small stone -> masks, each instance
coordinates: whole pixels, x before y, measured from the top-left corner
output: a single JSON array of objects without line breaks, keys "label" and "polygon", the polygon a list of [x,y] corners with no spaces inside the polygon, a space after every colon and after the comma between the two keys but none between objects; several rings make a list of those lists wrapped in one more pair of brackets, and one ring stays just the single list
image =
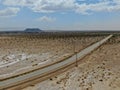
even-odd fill
[{"label": "small stone", "polygon": [[102,82],[103,80],[102,79],[98,80]]},{"label": "small stone", "polygon": [[51,81],[54,79],[50,78]]}]

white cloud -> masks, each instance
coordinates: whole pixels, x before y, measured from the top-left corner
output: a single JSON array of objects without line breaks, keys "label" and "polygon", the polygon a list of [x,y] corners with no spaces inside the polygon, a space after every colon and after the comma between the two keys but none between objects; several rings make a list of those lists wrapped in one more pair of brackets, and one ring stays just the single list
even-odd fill
[{"label": "white cloud", "polygon": [[55,18],[54,18],[46,16],[43,16],[39,18],[38,17],[37,21],[44,22],[53,22],[57,19]]},{"label": "white cloud", "polygon": [[[84,13],[82,14],[86,13],[84,14],[89,13],[86,11],[98,12],[107,11],[105,12],[119,11],[120,11],[120,1],[116,3],[117,2],[105,1],[104,2],[100,2],[95,4],[84,4],[78,5],[79,9],[78,7],[76,11],[80,13]],[[111,5],[114,4],[116,5]]]},{"label": "white cloud", "polygon": [[0,17],[10,17],[14,16],[18,13],[20,9],[18,8],[9,7],[1,10],[0,11]]},{"label": "white cloud", "polygon": [[3,0],[3,4],[9,6],[29,6],[33,5],[35,1],[33,0]]},{"label": "white cloud", "polygon": [[[105,11],[109,12],[116,11],[120,10],[120,0],[98,0],[99,2],[94,3],[88,3],[90,4],[84,3],[88,1],[87,0],[2,0],[4,5],[11,6],[22,6],[27,7],[29,8],[35,12],[46,13],[61,12],[67,12],[71,11],[69,12],[73,11],[79,13],[85,14],[89,14],[89,12],[100,12]],[[92,2],[95,0],[91,0]],[[85,2],[82,2],[83,1]],[[90,2],[90,0],[89,1]]]},{"label": "white cloud", "polygon": [[3,4],[9,6],[23,6],[31,8],[34,12],[42,12],[46,13],[53,12],[58,12],[56,11],[60,12],[65,11],[69,11],[74,10],[74,7],[75,9],[77,2],[76,4],[76,0],[3,0]]},{"label": "white cloud", "polygon": [[74,10],[75,6],[75,0],[55,0],[57,1],[53,0],[37,0],[39,1],[35,3],[33,8],[32,9],[37,12],[57,12],[70,11]]}]

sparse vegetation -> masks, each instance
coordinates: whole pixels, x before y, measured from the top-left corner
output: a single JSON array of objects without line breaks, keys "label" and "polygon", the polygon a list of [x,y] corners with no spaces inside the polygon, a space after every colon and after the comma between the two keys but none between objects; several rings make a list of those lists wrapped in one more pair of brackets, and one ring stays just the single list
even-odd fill
[{"label": "sparse vegetation", "polygon": [[[120,54],[120,44],[118,43],[114,43],[118,41],[120,38],[120,36],[116,38],[111,38],[111,40],[116,41],[114,42],[112,42],[108,41],[107,43],[100,47],[89,55],[84,58],[83,59],[78,66],[70,69],[65,72],[58,75],[57,74],[57,78],[53,77],[49,78],[52,80],[46,80],[46,81],[35,84],[36,85],[32,88],[30,89],[36,90],[40,89],[42,86],[42,89],[40,90],[53,90],[54,87],[55,89],[56,90],[119,90],[120,88],[120,60],[119,62]],[[29,90],[29,86],[28,88],[23,89],[25,90]]]},{"label": "sparse vegetation", "polygon": [[[0,45],[1,49],[0,62],[2,62],[8,66],[1,67],[0,69],[0,73],[1,75],[4,74],[12,73],[13,71],[19,72],[20,68],[23,72],[22,68],[26,68],[27,66],[43,66],[52,62],[56,62],[56,61],[64,59],[64,58],[69,56],[92,44],[104,38],[106,35],[93,34],[93,35],[85,33],[75,32],[52,32],[47,32],[49,33],[41,32],[43,33],[35,34],[28,34],[10,35],[1,35],[0,38]],[[27,68],[28,71],[31,68]],[[8,65],[11,63],[12,63],[12,65]],[[37,62],[37,65],[36,64]]]}]

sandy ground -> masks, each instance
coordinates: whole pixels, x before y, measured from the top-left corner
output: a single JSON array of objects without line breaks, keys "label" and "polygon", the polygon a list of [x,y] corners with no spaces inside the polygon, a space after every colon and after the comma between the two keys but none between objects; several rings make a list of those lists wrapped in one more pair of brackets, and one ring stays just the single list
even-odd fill
[{"label": "sandy ground", "polygon": [[64,38],[45,39],[43,39],[36,37],[31,37],[33,36],[27,37],[23,37],[15,36],[9,37],[11,36],[8,36],[4,37],[0,37],[0,78],[2,79],[13,75],[22,73],[32,69],[36,68],[40,66],[40,67],[62,59],[73,54],[74,52],[74,45],[75,47],[75,51],[81,50],[82,49],[95,42],[100,40],[104,38],[105,37],[88,37]]},{"label": "sandy ground", "polygon": [[34,85],[28,87],[22,90],[120,90],[120,47],[120,43],[118,43],[112,44],[108,43],[102,46],[98,49],[86,57],[82,60],[78,67],[75,67],[69,70],[62,74],[55,77],[51,77],[50,79]]}]

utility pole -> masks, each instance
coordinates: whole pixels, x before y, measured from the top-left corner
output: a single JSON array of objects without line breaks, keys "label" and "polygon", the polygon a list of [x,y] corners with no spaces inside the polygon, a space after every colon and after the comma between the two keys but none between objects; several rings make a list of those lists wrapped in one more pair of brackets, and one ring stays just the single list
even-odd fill
[{"label": "utility pole", "polygon": [[77,58],[77,51],[76,54],[76,67],[78,67]]},{"label": "utility pole", "polygon": [[76,57],[76,61],[75,66],[78,67],[77,58],[77,53],[76,48],[76,44],[75,40],[72,40],[73,46],[73,50],[75,54]]}]

